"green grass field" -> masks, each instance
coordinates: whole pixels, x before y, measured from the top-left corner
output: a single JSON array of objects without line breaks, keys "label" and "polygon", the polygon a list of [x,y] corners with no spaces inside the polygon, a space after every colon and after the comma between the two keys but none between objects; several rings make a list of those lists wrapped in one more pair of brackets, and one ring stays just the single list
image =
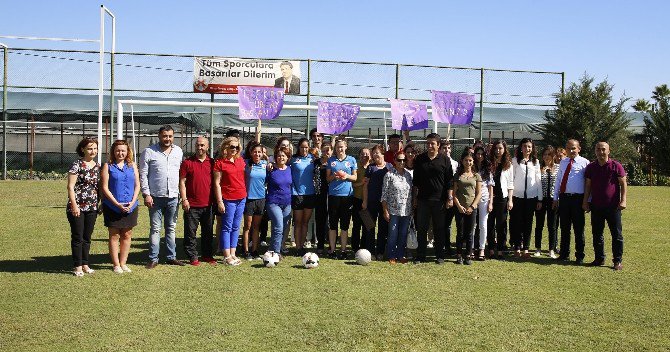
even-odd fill
[{"label": "green grass field", "polygon": [[[556,263],[546,257],[518,262],[485,261],[466,266],[429,264],[392,266],[380,261],[363,268],[346,261],[322,259],[319,269],[302,269],[299,258],[289,257],[274,269],[263,268],[259,262],[245,262],[239,267],[216,266],[176,267],[162,265],[151,271],[144,269],[147,258],[148,211],[142,208],[130,259],[131,274],[114,275],[107,252],[107,233],[100,216],[90,252],[95,274],[81,278],[72,277],[68,226],[65,216],[65,181],[2,181],[0,187],[0,351],[106,351],[131,350],[135,351],[306,350],[512,350],[615,351],[670,349],[670,245],[667,223],[670,188],[632,187],[623,220],[625,241],[624,270],[616,273],[609,267],[594,268]],[[593,259],[590,229],[587,225],[587,263]],[[181,217],[178,228],[178,255],[183,259]],[[611,266],[610,240],[606,234],[607,263]]]}]

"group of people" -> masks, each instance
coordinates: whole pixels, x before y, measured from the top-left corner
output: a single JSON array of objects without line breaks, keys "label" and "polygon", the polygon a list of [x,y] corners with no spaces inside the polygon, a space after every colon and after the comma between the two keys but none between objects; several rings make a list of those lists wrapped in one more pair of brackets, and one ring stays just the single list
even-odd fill
[{"label": "group of people", "polygon": [[[95,162],[98,146],[96,139],[84,138],[76,148],[81,159],[73,163],[69,171],[67,216],[71,227],[74,274],[78,276],[93,272],[88,259],[91,237],[100,205],[109,234],[109,250],[115,274],[130,272],[127,261],[133,229],[137,224],[140,194],[149,210],[151,247],[146,268],[153,269],[159,264],[160,232],[164,226],[167,264],[183,266],[176,254],[175,231],[180,203],[184,212],[184,250],[191,265],[216,264],[215,255],[222,254],[225,265],[238,266],[245,259],[257,259],[262,245],[259,234],[264,223],[270,222],[270,237],[267,250],[287,255],[285,244],[292,226],[295,254],[302,256],[314,242],[317,253],[336,259],[347,259],[349,246],[354,251],[365,247],[378,260],[386,260],[390,263],[426,262],[429,248],[433,248],[436,263],[442,264],[451,253],[451,223],[456,222],[456,263],[470,265],[475,260],[506,259],[509,214],[509,249],[519,258],[542,255],[542,240],[545,224],[548,231],[548,255],[558,260],[569,260],[571,233],[574,229],[576,263],[583,263],[585,213],[590,211],[595,258],[591,265],[604,265],[604,223],[608,224],[611,233],[614,269],[621,270],[623,247],[621,212],[626,206],[626,175],[622,165],[609,157],[609,145],[603,141],[596,144],[597,160],[591,162],[580,156],[580,141],[568,140],[565,149],[545,146],[538,159],[534,140],[522,138],[512,155],[504,140],[466,147],[458,160],[451,159],[451,145],[435,133],[427,134],[424,152],[407,137],[394,134],[388,138],[388,148],[378,145],[361,149],[357,159],[347,154],[348,143],[344,137],[334,137],[329,145],[315,128],[295,144],[288,138],[279,138],[270,157],[259,136],[242,150],[238,131],[227,132],[214,158],[209,157],[209,140],[204,137],[196,138],[196,154],[183,160],[182,148],[173,144],[174,130],[168,125],[159,129],[159,142],[146,148],[137,163],[127,142],[119,139],[112,144],[107,162],[101,166]],[[418,249],[406,249],[409,230],[416,231]],[[531,254],[530,241],[535,217],[535,251]],[[201,254],[197,251],[196,231],[201,231]],[[561,231],[560,248],[557,239],[559,223]],[[214,233],[219,247],[214,250]]]}]

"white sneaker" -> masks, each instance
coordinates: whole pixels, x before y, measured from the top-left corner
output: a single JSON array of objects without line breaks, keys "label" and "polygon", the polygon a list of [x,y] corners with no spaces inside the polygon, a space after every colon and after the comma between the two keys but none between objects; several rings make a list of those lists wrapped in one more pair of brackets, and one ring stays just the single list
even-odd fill
[{"label": "white sneaker", "polygon": [[115,272],[113,273],[119,274],[123,274],[124,272],[122,268],[120,267],[122,266],[114,266],[113,271]]},{"label": "white sneaker", "polygon": [[541,256],[541,252],[538,248],[538,251],[537,249],[533,255],[535,257],[539,257]]},{"label": "white sneaker", "polygon": [[312,248],[312,245],[310,241],[308,241],[304,243],[304,248]]},{"label": "white sneaker", "polygon": [[428,242],[427,247],[428,248],[432,248],[434,247],[433,240],[432,240]]},{"label": "white sneaker", "polygon": [[262,241],[260,244],[260,246],[264,246],[264,247],[268,246],[268,245],[266,241]]},{"label": "white sneaker", "polygon": [[553,259],[556,259],[558,257],[552,249],[549,254],[549,257]]},{"label": "white sneaker", "polygon": [[126,265],[122,265],[121,268],[123,272],[127,273],[131,273],[133,271]]}]

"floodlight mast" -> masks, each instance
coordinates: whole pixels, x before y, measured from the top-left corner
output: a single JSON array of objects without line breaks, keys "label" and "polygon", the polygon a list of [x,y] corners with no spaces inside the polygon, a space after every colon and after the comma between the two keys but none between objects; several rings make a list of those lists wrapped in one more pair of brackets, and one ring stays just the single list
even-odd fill
[{"label": "floodlight mast", "polygon": [[[115,34],[115,17],[113,13],[103,5],[100,6],[100,37],[99,42],[100,46],[99,61],[99,76],[98,109],[99,107],[98,116],[98,142],[99,146],[102,145],[103,111],[104,79],[104,46],[105,24],[104,22],[106,13],[112,18],[112,55],[114,54],[116,41]],[[101,153],[98,153],[98,163],[101,163]],[[113,106],[113,94],[111,100],[110,106]],[[109,134],[113,136],[113,132]]]}]

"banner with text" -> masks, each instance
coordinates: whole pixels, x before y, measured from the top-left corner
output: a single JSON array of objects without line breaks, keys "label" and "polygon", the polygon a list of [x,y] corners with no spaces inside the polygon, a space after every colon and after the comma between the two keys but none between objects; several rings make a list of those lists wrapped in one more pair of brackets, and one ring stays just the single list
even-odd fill
[{"label": "banner with text", "polygon": [[475,103],[475,96],[461,93],[454,93],[446,91],[432,91],[432,112],[434,120],[440,122],[465,125],[471,123],[473,118]]},{"label": "banner with text", "polygon": [[253,120],[257,119],[264,120],[271,120],[278,117],[283,107],[284,99],[284,88],[238,86],[239,118],[245,120]]},{"label": "banner with text", "polygon": [[237,86],[251,86],[283,88],[285,94],[300,94],[300,61],[265,60],[255,59],[245,59],[221,57],[194,57],[194,79],[193,84],[194,92],[204,93],[237,94]]},{"label": "banner with text", "polygon": [[321,133],[337,134],[345,132],[352,128],[356,120],[360,110],[360,106],[354,105],[325,102],[318,101],[317,126],[317,131]]},{"label": "banner with text", "polygon": [[414,101],[394,99],[390,99],[391,104],[392,124],[392,128],[398,130],[407,130],[409,131],[428,128],[428,117],[426,104],[421,103]]}]

